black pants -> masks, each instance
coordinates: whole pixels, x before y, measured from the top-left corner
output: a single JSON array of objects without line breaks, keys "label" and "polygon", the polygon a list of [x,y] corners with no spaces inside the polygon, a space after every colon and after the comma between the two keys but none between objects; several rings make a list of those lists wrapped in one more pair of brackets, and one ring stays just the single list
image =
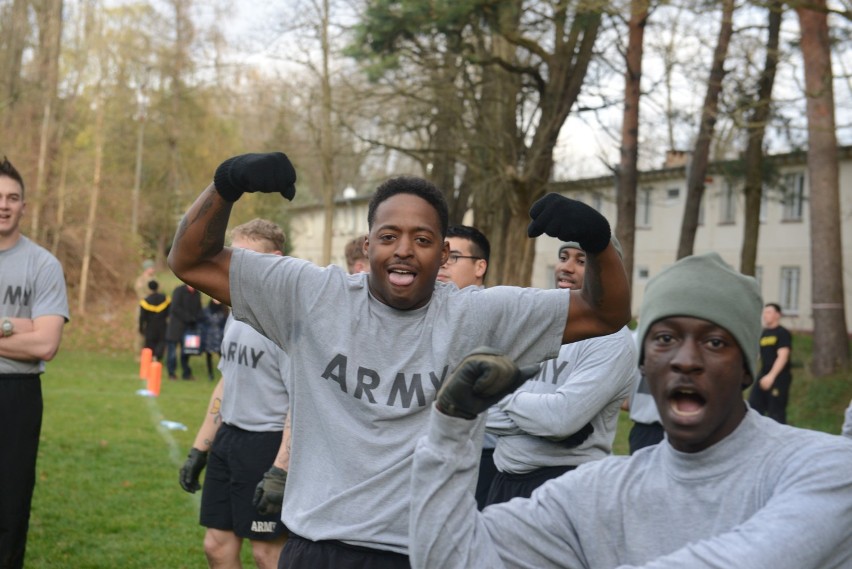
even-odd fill
[{"label": "black pants", "polygon": [[488,449],[482,449],[477,484],[475,492],[475,497],[478,509],[481,510],[485,507],[492,482],[498,471],[493,459],[495,449],[492,448]]},{"label": "black pants", "polygon": [[788,402],[790,388],[792,377],[788,376],[780,375],[776,379],[769,391],[765,391],[759,387],[759,382],[755,382],[750,393],[748,401],[750,406],[760,413],[769,417],[782,424],[787,424],[786,410]]},{"label": "black pants", "polygon": [[516,497],[529,498],[534,490],[546,482],[576,468],[576,466],[556,466],[542,468],[523,474],[512,474],[498,471],[494,478],[486,501],[488,505],[506,502]]},{"label": "black pants", "polygon": [[333,540],[313,541],[291,533],[279,559],[279,569],[410,569],[410,563],[407,555],[363,547],[356,546]]},{"label": "black pants", "polygon": [[628,436],[629,450],[631,455],[641,448],[656,445],[664,439],[664,429],[660,423],[656,422],[649,424],[638,422],[634,422],[633,426]]},{"label": "black pants", "polygon": [[19,569],[23,567],[32,497],[35,483],[35,470],[42,419],[43,405],[40,376],[36,374],[26,375],[0,375],[0,569]]}]

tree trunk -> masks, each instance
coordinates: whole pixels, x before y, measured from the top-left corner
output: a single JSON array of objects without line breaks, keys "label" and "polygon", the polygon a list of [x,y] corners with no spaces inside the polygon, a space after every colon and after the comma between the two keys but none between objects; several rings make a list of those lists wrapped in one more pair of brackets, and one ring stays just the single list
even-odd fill
[{"label": "tree trunk", "polygon": [[709,77],[705,99],[703,105],[700,126],[690,166],[688,170],[686,202],[682,221],[680,237],[677,253],[677,259],[692,255],[694,248],[694,242],[697,231],[701,200],[704,194],[706,174],[709,161],[709,155],[717,118],[718,102],[725,73],[724,64],[733,30],[733,22],[734,0],[722,0],[722,20]]},{"label": "tree trunk", "polygon": [[320,27],[322,57],[321,86],[321,122],[320,145],[322,177],[321,181],[322,185],[321,189],[324,208],[324,230],[323,235],[321,264],[326,267],[331,261],[332,228],[334,219],[334,204],[335,190],[333,165],[334,161],[334,146],[332,137],[331,118],[332,112],[331,89],[329,70],[330,45],[328,36],[329,20],[329,0],[323,0]]},{"label": "tree trunk", "polygon": [[33,195],[27,198],[32,204],[31,213],[31,235],[36,239],[41,240],[40,230],[43,205],[48,202],[47,180],[49,173],[49,165],[54,162],[53,126],[58,84],[58,72],[62,27],[62,0],[47,0],[41,8],[39,18],[41,31],[39,45],[40,75],[43,79],[42,90],[43,117],[40,133],[36,180]]},{"label": "tree trunk", "polygon": [[94,137],[95,141],[95,159],[93,176],[82,256],[82,262],[78,295],[78,309],[81,315],[86,313],[86,305],[89,270],[92,257],[92,247],[97,219],[97,209],[101,186],[104,140],[104,129],[105,101],[100,91],[102,87],[98,86],[99,93],[97,99],[96,121]]},{"label": "tree trunk", "polygon": [[757,97],[748,121],[748,140],[745,155],[745,177],[744,192],[745,202],[743,242],[741,251],[740,270],[743,274],[754,276],[756,272],[756,264],[763,182],[763,144],[766,127],[770,114],[773,89],[778,60],[778,51],[783,9],[783,2],[775,0],[768,7],[768,35],[764,68],[760,77]]},{"label": "tree trunk", "polygon": [[24,51],[29,33],[29,24],[27,18],[28,0],[13,0],[10,19],[2,24],[2,30],[5,37],[1,40],[3,58],[2,62],[2,77],[0,77],[0,86],[2,90],[0,94],[0,108],[4,109],[3,131],[7,132],[14,114],[14,108],[21,95],[21,71]]},{"label": "tree trunk", "polygon": [[849,341],[845,315],[842,242],[841,238],[839,184],[830,44],[825,0],[814,0],[807,7],[796,7],[800,24],[801,46],[804,65],[808,130],[808,149],[807,160],[810,197],[812,300],[814,326],[812,371],[817,378],[847,368],[849,361]]},{"label": "tree trunk", "polygon": [[642,61],[644,32],[648,16],[648,0],[631,0],[631,15],[628,25],[628,44],[625,60],[625,99],[621,132],[622,138],[620,162],[618,173],[617,212],[616,236],[621,244],[625,269],[631,286],[634,272],[635,229],[636,211],[636,196],[638,177],[639,108],[641,92]]}]

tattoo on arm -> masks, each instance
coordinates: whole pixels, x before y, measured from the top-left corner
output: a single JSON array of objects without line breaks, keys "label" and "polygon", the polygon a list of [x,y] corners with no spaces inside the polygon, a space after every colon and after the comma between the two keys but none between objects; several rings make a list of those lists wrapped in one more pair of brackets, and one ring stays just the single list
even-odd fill
[{"label": "tattoo on arm", "polygon": [[[584,287],[588,292],[588,299],[591,305],[598,309],[601,306],[603,298],[603,289],[604,285],[601,278],[600,271],[600,262],[596,255],[587,255],[586,264],[587,262],[587,268],[584,279]],[[592,270],[587,270],[592,267]]]},{"label": "tattoo on arm", "polygon": [[[225,207],[214,210],[205,227],[199,244],[202,256],[212,256],[223,248],[230,211],[230,207]],[[200,209],[196,219],[206,215],[213,206],[213,196],[209,196]]]}]

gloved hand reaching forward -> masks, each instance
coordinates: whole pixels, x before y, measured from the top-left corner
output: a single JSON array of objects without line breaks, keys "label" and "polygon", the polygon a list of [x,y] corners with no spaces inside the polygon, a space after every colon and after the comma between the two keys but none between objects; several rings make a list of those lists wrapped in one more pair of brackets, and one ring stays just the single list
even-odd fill
[{"label": "gloved hand reaching forward", "polygon": [[610,242],[611,234],[610,225],[604,216],[587,204],[553,193],[549,193],[534,203],[530,210],[531,221],[528,227],[528,237],[536,237],[544,233],[565,242],[576,241],[585,252],[594,254],[602,252]]},{"label": "gloved hand reaching forward", "polygon": [[465,357],[456,369],[440,388],[437,398],[437,406],[440,411],[448,415],[469,419],[473,419],[480,413],[514,390],[539,371],[539,364],[520,369],[510,358],[489,347],[479,347]]},{"label": "gloved hand reaching forward", "polygon": [[216,190],[226,201],[235,202],[246,192],[279,193],[288,200],[292,200],[295,195],[296,172],[292,164],[286,155],[280,152],[258,154],[254,153],[236,156],[228,159],[221,163],[214,174],[214,185]]},{"label": "gloved hand reaching forward", "polygon": [[258,512],[263,515],[271,515],[281,512],[283,499],[287,476],[286,471],[273,465],[264,475],[262,480],[256,487],[253,504]]},{"label": "gloved hand reaching forward", "polygon": [[201,488],[199,481],[199,477],[206,465],[208,453],[192,447],[184,464],[180,470],[179,481],[182,488],[187,492],[194,493]]}]

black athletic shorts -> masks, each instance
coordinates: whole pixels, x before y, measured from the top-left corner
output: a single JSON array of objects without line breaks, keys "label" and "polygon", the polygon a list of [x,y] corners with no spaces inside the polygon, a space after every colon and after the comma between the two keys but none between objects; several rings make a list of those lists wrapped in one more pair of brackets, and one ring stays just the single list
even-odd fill
[{"label": "black athletic shorts", "polygon": [[332,540],[312,541],[292,533],[291,532],[279,559],[278,569],[410,569],[410,564],[408,556],[403,554],[347,544],[339,541]]},{"label": "black athletic shorts", "polygon": [[201,499],[200,524],[209,528],[232,531],[239,537],[254,540],[273,540],[287,531],[277,514],[265,516],[258,513],[252,502],[256,487],[273,463],[281,444],[282,432],[251,432],[224,423],[217,432],[208,458]]}]

